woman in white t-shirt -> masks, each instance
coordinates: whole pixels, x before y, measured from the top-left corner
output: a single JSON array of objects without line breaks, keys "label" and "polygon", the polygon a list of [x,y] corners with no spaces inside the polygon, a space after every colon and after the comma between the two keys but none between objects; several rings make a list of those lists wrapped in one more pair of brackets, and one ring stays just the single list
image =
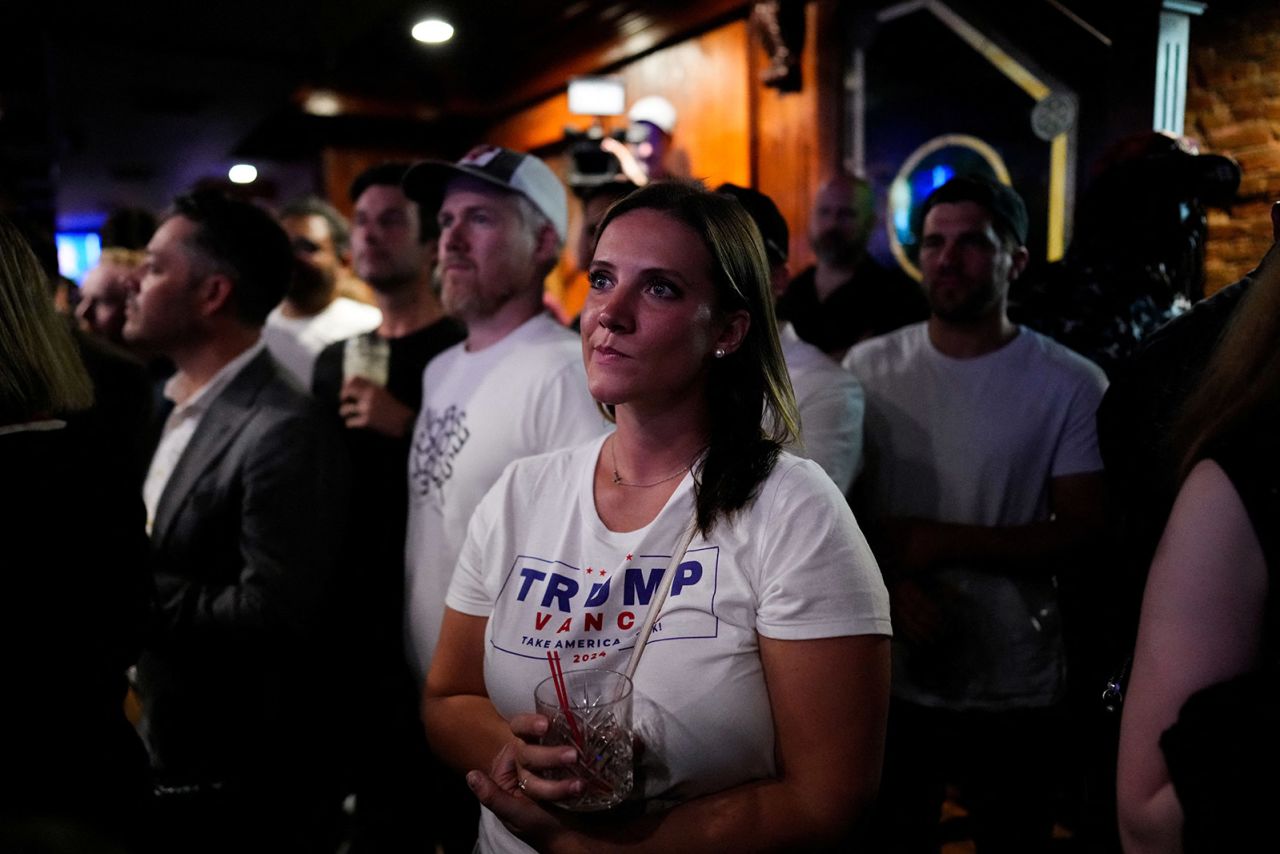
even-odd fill
[{"label": "woman in white t-shirt", "polygon": [[[780,450],[798,430],[797,416],[772,312],[763,245],[738,203],[690,183],[658,182],[615,204],[602,223],[581,327],[589,390],[618,424],[613,434],[582,446],[512,463],[475,512],[451,587],[440,641],[427,682],[424,716],[433,749],[467,775],[483,806],[481,851],[606,851],[637,846],[666,851],[797,849],[839,844],[875,794],[880,770],[889,681],[887,597],[872,555],[841,495],[817,465]],[[548,675],[547,651],[558,651],[566,669],[585,666],[624,670],[660,576],[694,518],[697,526],[634,677],[634,726],[639,742],[635,803],[585,822],[552,804],[578,794],[580,781],[551,779],[543,772],[572,762],[574,750],[538,745],[548,721],[533,713],[533,687]]]}]

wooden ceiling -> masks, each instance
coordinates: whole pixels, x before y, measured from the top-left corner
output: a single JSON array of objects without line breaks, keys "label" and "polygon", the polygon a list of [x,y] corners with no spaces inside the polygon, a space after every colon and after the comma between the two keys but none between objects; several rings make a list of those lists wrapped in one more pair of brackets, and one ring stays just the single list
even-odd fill
[{"label": "wooden ceiling", "polygon": [[[36,109],[0,112],[0,139],[25,129],[32,151],[46,146],[51,185],[60,214],[93,213],[121,204],[162,205],[169,196],[237,156],[276,158],[280,163],[277,181],[304,181],[310,165],[288,165],[327,144],[374,145],[385,139],[416,149],[478,132],[516,109],[559,89],[574,74],[603,70],[746,12],[742,0],[594,0],[495,2],[452,0],[210,0],[192,5],[153,0],[114,4],[93,0],[52,0],[43,7],[0,5],[0,51],[25,72],[0,78],[0,103],[35,103]],[[443,17],[457,28],[454,40],[436,48],[415,43],[408,34],[413,22],[428,15]],[[301,108],[306,93],[336,93],[344,110],[340,116],[317,118]]]}]

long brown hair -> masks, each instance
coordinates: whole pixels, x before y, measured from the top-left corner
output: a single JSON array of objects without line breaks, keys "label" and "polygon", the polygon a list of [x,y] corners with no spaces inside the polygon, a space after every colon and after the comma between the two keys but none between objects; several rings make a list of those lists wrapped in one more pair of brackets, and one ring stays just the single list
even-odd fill
[{"label": "long brown hair", "polygon": [[0,216],[0,424],[15,424],[87,408],[93,401],[92,384],[82,363],[68,326],[55,312],[46,284],[46,277],[25,239],[11,223]]},{"label": "long brown hair", "polygon": [[712,362],[708,386],[711,429],[709,449],[694,472],[698,527],[706,536],[720,518],[728,518],[748,504],[772,470],[782,447],[792,442],[799,433],[799,419],[789,376],[779,341],[765,250],[758,231],[741,206],[732,199],[713,193],[697,181],[669,180],[649,184],[613,204],[603,219],[597,233],[601,235],[613,220],[630,211],[648,209],[663,213],[696,231],[711,255],[719,311],[746,310],[751,318],[748,331],[738,350]]}]

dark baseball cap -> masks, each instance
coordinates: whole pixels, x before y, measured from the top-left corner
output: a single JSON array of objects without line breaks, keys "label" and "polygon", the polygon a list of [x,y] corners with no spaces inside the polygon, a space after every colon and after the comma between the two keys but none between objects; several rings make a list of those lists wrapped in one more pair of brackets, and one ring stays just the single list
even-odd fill
[{"label": "dark baseball cap", "polygon": [[924,220],[930,210],[938,204],[949,203],[973,202],[986,209],[1003,229],[1013,235],[1019,245],[1026,245],[1029,221],[1025,204],[1019,194],[1009,186],[986,176],[974,175],[961,175],[953,178],[932,192],[920,208],[913,229],[918,238],[922,236]]},{"label": "dark baseball cap", "polygon": [[761,234],[770,264],[780,264],[788,261],[789,247],[789,230],[786,221],[770,197],[753,189],[743,187],[730,183],[724,183],[716,189],[716,193],[734,198],[743,207],[755,224]]}]

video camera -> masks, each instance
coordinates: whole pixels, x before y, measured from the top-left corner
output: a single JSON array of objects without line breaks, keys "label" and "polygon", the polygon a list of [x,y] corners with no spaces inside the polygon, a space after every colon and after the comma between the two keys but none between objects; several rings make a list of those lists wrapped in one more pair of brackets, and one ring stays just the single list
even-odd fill
[{"label": "video camera", "polygon": [[[605,137],[604,129],[594,125],[585,131],[569,128],[565,128],[565,138],[569,145],[570,167],[567,178],[571,189],[584,190],[617,180],[621,172],[621,164],[616,156],[602,148],[601,142]],[[622,143],[627,141],[626,129],[617,129],[607,135]]]},{"label": "video camera", "polygon": [[592,125],[585,130],[571,127],[565,127],[565,139],[570,153],[570,168],[567,178],[569,186],[574,190],[580,192],[617,180],[621,172],[621,165],[615,155],[603,149],[601,143],[607,136],[621,143],[627,142],[627,129],[616,129],[606,134],[602,119],[608,116],[624,115],[625,109],[625,88],[621,76],[583,76],[571,79],[568,88],[569,113],[593,117]]}]

